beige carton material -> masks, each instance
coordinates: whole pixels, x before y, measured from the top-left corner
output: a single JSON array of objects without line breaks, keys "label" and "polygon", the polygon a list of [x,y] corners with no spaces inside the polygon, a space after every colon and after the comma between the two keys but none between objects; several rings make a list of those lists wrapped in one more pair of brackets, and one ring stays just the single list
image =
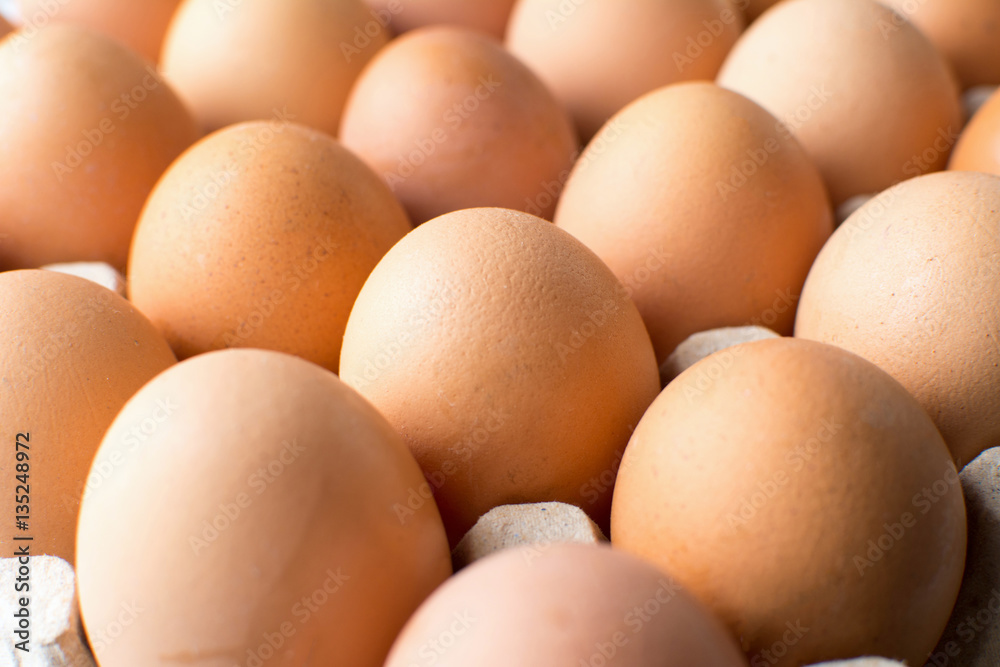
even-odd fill
[{"label": "beige carton material", "polygon": [[[71,565],[61,558],[50,556],[33,556],[28,559],[28,582],[16,580],[24,575],[18,558],[0,558],[0,667],[94,667],[95,663],[85,642],[79,616],[74,571]],[[19,597],[29,597],[30,635],[27,653],[14,647],[21,640],[14,635],[14,614],[20,610]],[[17,592],[14,586],[19,583],[30,584],[30,591]]]},{"label": "beige carton material", "polygon": [[965,573],[954,611],[943,636],[926,664],[953,667],[995,667],[1000,665],[1000,446],[985,451],[962,470],[960,476],[967,509],[968,531],[968,546]]},{"label": "beige carton material", "polygon": [[72,275],[90,280],[125,297],[126,293],[126,283],[124,278],[118,271],[108,264],[101,262],[76,262],[52,264],[41,267],[42,269]]},{"label": "beige carton material", "polygon": [[780,337],[776,332],[761,326],[744,326],[715,329],[693,334],[677,347],[660,368],[661,384],[664,386],[674,379],[684,371],[702,359],[724,349],[740,344],[753,341]]},{"label": "beige carton material", "polygon": [[483,515],[458,544],[452,553],[453,563],[456,570],[500,550],[525,545],[545,545],[564,542],[574,542],[596,544],[607,540],[597,525],[579,508],[565,503],[550,502],[544,503],[505,505],[497,507]]}]

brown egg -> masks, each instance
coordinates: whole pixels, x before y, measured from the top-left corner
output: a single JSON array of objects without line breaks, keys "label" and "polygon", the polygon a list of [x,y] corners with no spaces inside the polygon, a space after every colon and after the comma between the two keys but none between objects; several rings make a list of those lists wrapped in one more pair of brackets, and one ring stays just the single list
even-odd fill
[{"label": "brown egg", "polygon": [[226,347],[256,347],[292,353],[336,371],[344,329],[352,305],[367,276],[390,247],[411,229],[405,213],[383,182],[358,159],[329,136],[300,125],[271,122],[250,122],[227,128],[203,139],[174,163],[152,193],[135,232],[129,263],[129,289],[131,299],[164,333],[180,359]]},{"label": "brown egg", "polygon": [[14,30],[10,23],[2,16],[0,16],[0,39],[1,39],[8,34]]},{"label": "brown egg", "polygon": [[184,0],[168,30],[161,59],[166,78],[177,88],[206,132],[242,121],[275,118],[296,121],[335,135],[348,94],[361,69],[389,39],[386,28],[361,0],[285,0],[266,2],[245,2],[241,0]]},{"label": "brown egg", "polygon": [[507,47],[534,70],[570,111],[582,136],[589,139],[616,112],[642,94],[668,84],[680,81],[713,79],[743,28],[743,16],[728,0],[591,0],[576,3],[563,0],[521,0],[512,16],[507,36]]},{"label": "brown egg", "polygon": [[924,32],[951,64],[962,86],[966,88],[986,84],[1000,84],[1000,50],[996,47],[1000,36],[1000,4],[993,0],[887,0],[883,3],[890,6]]},{"label": "brown egg", "polygon": [[377,56],[360,77],[347,105],[341,129],[342,141],[384,178],[417,223],[459,209],[488,206],[512,208],[548,218],[576,152],[576,141],[569,116],[536,76],[495,41],[472,31],[454,28],[430,28],[412,32],[396,40]]},{"label": "brown egg", "polygon": [[116,39],[151,62],[157,62],[165,32],[180,0],[16,0],[26,24],[43,25],[48,22],[77,24]]},{"label": "brown egg", "polygon": [[785,0],[752,24],[730,53],[716,80],[720,85],[750,97],[786,123],[817,164],[825,180],[835,206],[856,195],[878,192],[901,180],[943,168],[962,124],[958,89],[947,63],[925,36],[895,12],[871,0]]},{"label": "brown egg", "polygon": [[782,334],[791,334],[797,298],[812,261],[832,231],[832,215],[820,175],[785,127],[775,118],[746,98],[706,82],[671,85],[642,97],[614,117],[588,147],[571,174],[555,217],[557,225],[583,241],[609,265],[630,293],[644,319],[661,364],[686,337],[708,329],[749,324],[765,325]]},{"label": "brown egg", "polygon": [[[270,351],[230,350],[197,357],[176,366],[147,384],[122,410],[102,442],[90,476],[97,475],[102,465],[115,466],[115,472],[87,489],[80,515],[77,568],[82,618],[101,667],[159,666],[185,664],[216,666],[277,664],[287,667],[322,665],[381,666],[396,634],[424,598],[451,573],[447,543],[437,509],[430,502],[401,520],[392,509],[423,481],[418,467],[390,425],[365,401],[328,372],[301,359]],[[121,616],[130,609],[129,625],[121,632]]]},{"label": "brown egg", "polygon": [[1000,94],[994,92],[971,119],[959,138],[951,157],[948,169],[958,171],[977,171],[1000,175]]},{"label": "brown egg", "polygon": [[169,163],[198,138],[194,122],[178,98],[152,67],[132,52],[105,37],[75,27],[63,25],[12,34],[0,44],[0,145],[5,146],[0,166],[0,269],[31,268],[54,262],[87,260],[107,262],[120,269],[125,265],[129,241],[145,198]]},{"label": "brown egg", "polygon": [[628,445],[615,487],[611,543],[662,567],[712,610],[739,636],[754,666],[790,667],[864,655],[881,655],[921,665],[945,627],[961,583],[966,547],[966,517],[959,477],[942,438],[916,400],[886,373],[859,357],[829,345],[787,338],[752,342],[719,352],[691,367],[668,386],[647,411]]},{"label": "brown egg", "polygon": [[[5,555],[14,555],[15,548],[28,545],[33,555],[52,554],[73,563],[76,522],[88,469],[104,433],[126,401],[149,379],[176,362],[170,348],[150,322],[122,297],[88,280],[49,271],[27,270],[0,273],[0,429],[5,446],[0,454],[0,494],[5,498],[8,530],[0,532],[0,547]],[[15,531],[15,515],[24,517],[26,528]],[[34,538],[28,543],[11,541],[16,536]]]},{"label": "brown egg", "polygon": [[370,8],[397,32],[403,32],[422,27],[443,24],[461,26],[487,33],[499,39],[503,38],[509,15],[516,0],[476,0],[472,3],[468,0],[366,0]]},{"label": "brown egg", "polygon": [[1000,283],[1000,177],[970,172],[948,172],[911,179],[885,192],[858,210],[840,227],[817,258],[805,286],[796,323],[796,336],[839,345],[875,363],[906,387],[934,419],[961,468],[985,449],[1000,445],[1000,319],[996,308]]},{"label": "brown egg", "polygon": [[608,268],[594,254],[564,231],[532,215],[500,209],[471,209],[443,216],[415,229],[386,255],[369,277],[349,318],[341,359],[341,377],[374,404],[403,436],[430,482],[412,497],[410,507],[419,507],[435,494],[453,546],[486,511],[503,504],[560,501],[579,506],[606,528],[614,471],[630,432],[658,391],[658,370],[650,342],[638,312]]},{"label": "brown egg", "polygon": [[747,665],[735,642],[717,620],[664,573],[634,557],[606,546],[552,544],[517,548],[481,560],[444,584],[417,610],[394,645],[385,667],[404,667],[431,664],[441,667],[530,667],[614,665],[624,667],[738,667]]}]

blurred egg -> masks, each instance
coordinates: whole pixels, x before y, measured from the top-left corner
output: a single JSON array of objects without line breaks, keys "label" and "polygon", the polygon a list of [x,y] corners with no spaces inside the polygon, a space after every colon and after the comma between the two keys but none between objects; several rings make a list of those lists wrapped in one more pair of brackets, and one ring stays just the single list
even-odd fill
[{"label": "blurred egg", "polygon": [[1000,49],[996,46],[1000,40],[1000,4],[994,0],[884,0],[886,4],[910,21],[926,35],[951,64],[963,88],[985,84],[1000,84]]},{"label": "blurred egg", "polygon": [[0,42],[0,145],[5,146],[0,166],[0,269],[31,268],[60,261],[105,261],[120,269],[125,265],[129,242],[140,210],[153,185],[172,160],[198,138],[195,126],[183,104],[148,63],[108,38],[72,26],[62,25],[19,31]]},{"label": "blurred egg", "polygon": [[442,216],[412,231],[389,252],[367,280],[348,321],[341,358],[341,377],[373,403],[401,434],[430,482],[413,501],[418,505],[434,492],[453,546],[486,511],[503,504],[556,501],[577,505],[605,527],[617,461],[632,429],[658,391],[658,370],[650,341],[638,312],[608,268],[587,248],[557,227],[528,214],[500,209],[471,209]]},{"label": "blurred egg", "polygon": [[258,121],[229,127],[201,140],[172,165],[149,198],[136,230],[129,262],[129,297],[162,330],[180,359],[224,347],[258,347],[295,354],[336,372],[345,324],[356,296],[376,263],[410,228],[405,212],[376,174],[331,137],[300,125]]},{"label": "blurred egg", "polygon": [[417,28],[442,24],[460,26],[483,32],[502,40],[512,7],[517,0],[366,0],[368,5],[397,32],[405,32]]},{"label": "blurred egg", "polygon": [[[77,571],[82,618],[90,638],[112,639],[92,644],[101,667],[128,667],[179,664],[222,666],[272,664],[290,667],[321,665],[381,666],[396,635],[415,608],[451,573],[449,551],[439,515],[432,502],[410,512],[404,522],[393,509],[423,482],[420,471],[396,433],[372,407],[330,373],[301,359],[270,351],[234,350],[204,355],[178,365],[149,382],[125,407],[107,431],[90,476],[98,475],[102,465],[116,465],[114,473],[86,490],[79,523]],[[136,610],[127,629],[116,636],[107,631],[121,616],[123,603]],[[157,424],[136,439],[135,428],[153,416]]]},{"label": "blurred egg", "polygon": [[976,112],[960,136],[949,161],[949,169],[957,171],[977,171],[1000,175],[1000,94],[994,92]]},{"label": "blurred egg", "polygon": [[736,643],[717,620],[664,573],[634,557],[606,546],[558,544],[515,549],[481,560],[443,584],[413,615],[394,645],[385,667],[409,667],[431,663],[440,667],[539,667],[613,664],[620,667],[745,667],[746,663]]},{"label": "blurred egg", "polygon": [[640,95],[665,85],[679,81],[713,79],[742,30],[744,17],[726,0],[592,0],[576,3],[559,0],[520,0],[512,17],[507,36],[507,47],[534,70],[571,112],[582,137],[591,138],[613,114]]},{"label": "blurred egg", "polygon": [[840,227],[817,258],[805,286],[796,323],[795,336],[836,344],[874,362],[914,394],[936,423],[961,467],[986,449],[1000,445],[1000,317],[996,311],[1000,285],[1000,177],[970,172],[948,172],[924,176],[901,183],[864,205]]},{"label": "blurred egg", "polygon": [[966,514],[959,476],[940,435],[917,401],[889,376],[870,363],[837,347],[786,338],[746,343],[706,357],[670,383],[645,414],[628,445],[616,483],[612,513],[612,543],[659,566],[711,609],[741,640],[752,664],[790,667],[877,654],[921,665],[944,630],[960,587],[966,551]]},{"label": "blurred egg", "polygon": [[28,24],[43,25],[49,22],[58,23],[73,23],[114,38],[151,62],[157,62],[165,32],[180,0],[17,0],[22,15]]},{"label": "blurred egg", "polygon": [[761,14],[772,6],[778,3],[781,0],[730,0],[730,2],[742,10],[748,21],[756,20]]},{"label": "blurred egg", "polygon": [[241,0],[183,0],[168,30],[161,59],[165,77],[177,88],[206,132],[239,122],[272,118],[301,123],[335,135],[348,94],[361,69],[389,39],[386,28],[361,0],[284,0],[264,2],[245,2]]},{"label": "blurred egg", "polygon": [[709,83],[674,84],[644,96],[616,115],[591,142],[570,176],[555,217],[556,224],[577,237],[601,257],[624,284],[646,322],[659,362],[663,362],[678,344],[694,333],[720,327],[759,324],[783,334],[791,334],[796,302],[811,263],[832,231],[832,214],[821,177],[799,144],[779,121],[749,99]]},{"label": "blurred egg", "polygon": [[855,195],[878,192],[901,180],[943,168],[962,124],[957,85],[945,60],[923,34],[892,10],[871,0],[785,0],[766,13],[747,30],[729,54],[716,82],[756,101],[788,125],[821,170],[835,206]]},{"label": "blurred egg", "polygon": [[341,140],[384,178],[418,224],[442,214],[470,207],[494,206],[526,211],[541,217],[551,217],[560,184],[570,168],[576,152],[576,140],[569,115],[536,76],[494,40],[471,31],[454,28],[429,28],[403,35],[382,51],[362,73],[347,105],[341,129]]},{"label": "blurred egg", "polygon": [[14,30],[10,23],[0,14],[0,39],[1,39],[8,34]]},{"label": "blurred egg", "polygon": [[148,380],[176,362],[166,342],[145,317],[118,295],[86,279],[49,271],[29,270],[0,273],[0,436],[6,444],[0,454],[0,490],[9,510],[10,530],[0,533],[0,546],[5,554],[12,554],[19,543],[11,542],[14,514],[24,516],[28,527],[17,535],[31,535],[30,553],[59,556],[73,564],[76,523],[86,475],[103,434],[126,401]]}]

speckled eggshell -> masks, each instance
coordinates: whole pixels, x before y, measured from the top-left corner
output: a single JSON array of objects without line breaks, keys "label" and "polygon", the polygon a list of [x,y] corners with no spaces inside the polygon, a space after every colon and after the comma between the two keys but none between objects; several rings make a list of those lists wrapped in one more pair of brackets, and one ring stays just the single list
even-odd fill
[{"label": "speckled eggshell", "polygon": [[[3,553],[12,556],[19,543],[11,540],[15,536],[31,536],[30,553],[54,555],[73,563],[77,516],[87,474],[103,434],[126,401],[148,380],[176,362],[169,346],[152,324],[122,297],[86,279],[48,271],[26,270],[0,273],[0,415],[0,436],[5,444],[0,453],[0,494],[5,500],[6,513],[0,538]],[[18,531],[14,525],[15,515],[27,515],[28,531]],[[27,491],[14,487],[26,481]],[[15,499],[27,494],[27,504]],[[16,474],[26,474],[26,479],[16,480]],[[27,459],[17,458],[20,451]]]},{"label": "speckled eggshell", "polygon": [[161,62],[165,77],[177,88],[206,132],[242,121],[277,118],[301,123],[335,135],[348,94],[361,69],[389,39],[388,31],[362,0],[285,0],[275,1],[213,0],[184,0],[174,17],[164,41]]},{"label": "speckled eggshell", "polygon": [[440,27],[414,31],[395,40],[373,60],[360,77],[347,104],[341,129],[342,141],[384,178],[418,224],[437,216],[464,208],[492,206],[522,210],[543,217],[550,217],[563,182],[577,152],[576,138],[569,115],[536,76],[492,38],[460,28]]},{"label": "speckled eggshell", "polygon": [[855,195],[878,192],[901,180],[943,168],[963,123],[958,88],[947,62],[923,33],[889,8],[870,0],[786,0],[767,12],[748,29],[730,52],[716,80],[720,85],[750,97],[787,124],[820,168],[835,206]]},{"label": "speckled eggshell", "polygon": [[[381,666],[396,635],[417,606],[451,573],[448,547],[440,517],[432,502],[410,512],[403,521],[395,510],[424,479],[399,437],[375,409],[326,370],[293,356],[262,350],[226,350],[187,360],[152,380],[127,404],[104,437],[91,474],[118,460],[115,471],[85,494],[79,523],[77,573],[83,621],[101,667],[126,667],[195,664],[207,667],[265,664],[299,667],[322,665]],[[134,611],[124,632],[107,631],[122,619],[124,604]],[[137,439],[134,428],[152,416],[157,422]]]},{"label": "speckled eggshell", "polygon": [[812,261],[832,231],[832,214],[821,177],[801,147],[775,118],[746,98],[708,83],[674,84],[644,96],[618,113],[589,145],[570,176],[555,216],[556,224],[581,240],[604,260],[624,284],[643,316],[661,363],[691,334],[710,329],[751,324],[767,326],[781,334],[791,334],[796,302]]},{"label": "speckled eggshell", "polygon": [[32,268],[59,261],[105,261],[120,269],[125,265],[129,242],[140,211],[156,181],[174,158],[198,138],[194,122],[176,95],[147,62],[110,39],[74,26],[61,25],[16,32],[0,42],[0,145],[4,146],[0,169],[0,269]]},{"label": "speckled eggshell", "polygon": [[395,246],[377,266],[359,296],[348,322],[341,359],[341,377],[370,400],[403,436],[427,476],[426,498],[433,490],[453,545],[491,508],[507,504],[556,501],[577,505],[606,528],[613,477],[630,432],[658,391],[658,371],[650,341],[637,311],[612,273],[591,251],[560,229],[532,215],[501,209],[473,209],[445,215],[417,228]]},{"label": "speckled eggshell", "polygon": [[1000,84],[1000,50],[996,47],[1000,39],[1000,4],[993,0],[886,0],[886,4],[908,19],[926,35],[951,64],[962,86],[966,88],[979,85]]},{"label": "speckled eggshell", "polygon": [[430,663],[442,667],[509,667],[539,667],[613,664],[619,667],[746,667],[737,644],[718,621],[664,573],[634,557],[606,546],[554,544],[522,547],[477,562],[444,584],[419,608],[396,641],[385,667],[408,667]]},{"label": "speckled eggshell", "polygon": [[1000,95],[994,92],[973,116],[961,135],[951,156],[948,169],[958,171],[977,171],[1000,175]]},{"label": "speckled eggshell", "polygon": [[162,42],[169,23],[181,0],[16,0],[22,15],[28,23],[45,24],[52,22],[77,24],[102,33],[119,41],[153,63],[158,61]]},{"label": "speckled eggshell", "polygon": [[163,331],[180,359],[222,347],[257,347],[293,353],[336,372],[343,333],[354,300],[375,263],[411,228],[404,211],[383,182],[358,159],[329,136],[297,124],[251,122],[227,128],[205,138],[173,164],[151,195],[135,232],[129,263],[130,299]]},{"label": "speckled eggshell", "polygon": [[966,516],[960,480],[945,443],[920,405],[891,377],[867,361],[838,348],[814,342],[787,338],[747,343],[712,355],[689,369],[668,386],[647,411],[628,445],[616,485],[612,514],[612,544],[644,558],[668,572],[723,620],[740,640],[752,663],[787,667],[877,654],[921,665],[943,631],[960,587],[966,550]]},{"label": "speckled eggshell", "polygon": [[948,172],[911,179],[883,193],[853,214],[837,231],[817,259],[804,288],[795,329],[796,336],[839,345],[875,363],[902,383],[920,402],[937,424],[960,467],[988,448],[1000,445],[1000,317],[997,311],[997,290],[1000,285],[1000,177],[972,172]]},{"label": "speckled eggshell", "polygon": [[506,28],[509,16],[516,0],[365,0],[378,17],[384,17],[396,32],[404,32],[422,27],[445,24],[460,26],[480,31],[502,40]]},{"label": "speckled eggshell", "polygon": [[681,81],[714,79],[728,52],[742,31],[744,20],[742,14],[726,0],[591,0],[575,3],[558,0],[521,0],[512,15],[506,41],[507,47],[534,70],[570,111],[582,136],[588,139],[615,113],[641,95],[665,85]]}]

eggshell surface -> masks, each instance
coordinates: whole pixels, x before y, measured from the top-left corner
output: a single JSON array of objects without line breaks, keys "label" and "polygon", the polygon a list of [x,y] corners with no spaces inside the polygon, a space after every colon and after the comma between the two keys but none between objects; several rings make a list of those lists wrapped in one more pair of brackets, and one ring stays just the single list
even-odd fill
[{"label": "eggshell surface", "polygon": [[743,28],[743,16],[728,0],[593,0],[574,4],[557,0],[521,0],[512,16],[506,41],[508,48],[534,70],[571,112],[583,137],[591,138],[612,115],[641,95],[668,84],[681,81],[713,79]]},{"label": "eggshell surface", "polygon": [[665,574],[638,559],[609,547],[557,544],[540,547],[522,547],[479,561],[443,585],[415,614],[395,643],[385,667],[405,667],[430,661],[442,667],[476,665],[480,667],[574,665],[610,660],[622,667],[738,667],[746,664],[734,640],[727,635],[721,624]]},{"label": "eggshell surface", "polygon": [[[430,502],[401,522],[391,508],[423,481],[417,465],[386,421],[365,401],[326,370],[300,359],[270,351],[226,350],[183,362],[146,385],[126,406],[110,428],[95,459],[94,472],[104,462],[118,462],[116,471],[84,496],[79,526],[77,571],[82,617],[90,637],[116,622],[125,603],[138,610],[126,632],[94,648],[101,667],[163,666],[190,663],[214,667],[272,662],[290,667],[321,664],[380,666],[401,626],[425,597],[451,573],[447,542],[436,507]],[[164,418],[134,448],[126,441],[131,429],[154,413]]]},{"label": "eggshell surface", "polygon": [[747,343],[709,356],[672,381],[647,411],[629,443],[615,486],[611,543],[666,570],[719,617],[741,641],[753,664],[768,663],[782,667],[877,654],[921,665],[943,631],[960,587],[966,548],[966,516],[959,477],[942,438],[918,403],[890,376],[859,357],[827,344],[784,338]]},{"label": "eggshell surface", "polygon": [[372,273],[357,300],[345,333],[340,369],[343,380],[369,399],[401,434],[422,467],[429,483],[410,504],[419,506],[434,493],[453,546],[486,511],[504,504],[559,501],[578,506],[606,527],[613,476],[630,431],[658,391],[658,369],[642,319],[616,279],[592,252],[559,228],[527,214],[501,209],[472,209],[445,215],[415,229],[389,252]]},{"label": "eggshell surface", "polygon": [[[87,474],[104,432],[127,400],[147,381],[176,362],[169,346],[152,324],[122,297],[86,279],[48,271],[26,270],[0,273],[0,415],[0,432],[6,445],[0,454],[0,491],[7,504],[11,529],[0,534],[0,548],[12,556],[16,547],[28,545],[33,555],[57,555],[73,564],[76,523]],[[14,516],[23,516],[24,528],[17,529]],[[33,538],[24,544],[11,540],[15,536]]]},{"label": "eggshell surface", "polygon": [[367,0],[367,4],[380,16],[385,18],[395,32],[401,33],[418,28],[437,25],[455,25],[477,30],[488,34],[498,39],[503,38],[509,15],[516,0],[477,0],[473,2],[466,0]]},{"label": "eggshell surface", "polygon": [[797,300],[811,263],[832,231],[832,215],[821,177],[802,148],[779,121],[750,100],[706,82],[670,85],[640,98],[616,115],[590,144],[572,171],[555,216],[556,225],[577,237],[601,257],[622,281],[644,318],[661,364],[687,336],[709,329],[750,324],[767,326],[781,334],[791,334]]},{"label": "eggshell surface", "polygon": [[5,147],[0,172],[0,269],[33,268],[50,263],[72,261],[105,261],[120,269],[125,265],[129,242],[140,210],[153,185],[174,158],[198,138],[191,116],[175,94],[147,62],[110,39],[71,25],[52,25],[30,33],[19,31],[0,42],[0,143]]},{"label": "eggshell surface", "polygon": [[275,118],[298,122],[335,135],[349,91],[362,68],[390,39],[386,28],[361,0],[281,0],[277,2],[249,2],[224,0],[185,0],[179,7],[165,38],[161,62],[166,77],[177,89],[206,133],[237,122]]},{"label": "eggshell surface", "polygon": [[494,40],[475,32],[449,27],[437,27],[411,32],[393,41],[363,72],[348,101],[341,129],[342,142],[381,175],[406,208],[415,224],[463,208],[493,206],[523,210],[541,217],[551,217],[560,186],[576,154],[576,139],[570,116],[535,75]]},{"label": "eggshell surface", "polygon": [[173,164],[149,199],[136,230],[129,262],[130,298],[163,332],[180,358],[226,347],[256,347],[296,354],[336,372],[344,328],[352,305],[367,276],[385,252],[411,228],[404,211],[383,182],[358,159],[329,136],[297,124],[250,122],[227,128],[205,138]]},{"label": "eggshell surface", "polygon": [[903,179],[943,169],[962,125],[959,90],[949,65],[923,33],[889,8],[870,0],[785,0],[767,12],[746,31],[729,54],[717,78],[717,84],[748,96],[786,123],[819,167],[835,206],[855,195],[876,193]]},{"label": "eggshell surface", "polygon": [[948,172],[911,179],[883,193],[857,211],[840,227],[820,254],[805,285],[796,323],[796,336],[838,345],[868,359],[893,376],[919,400],[938,426],[960,467],[988,448],[1000,445],[1000,319],[997,312],[997,290],[1000,285],[1000,177],[970,172]]}]

